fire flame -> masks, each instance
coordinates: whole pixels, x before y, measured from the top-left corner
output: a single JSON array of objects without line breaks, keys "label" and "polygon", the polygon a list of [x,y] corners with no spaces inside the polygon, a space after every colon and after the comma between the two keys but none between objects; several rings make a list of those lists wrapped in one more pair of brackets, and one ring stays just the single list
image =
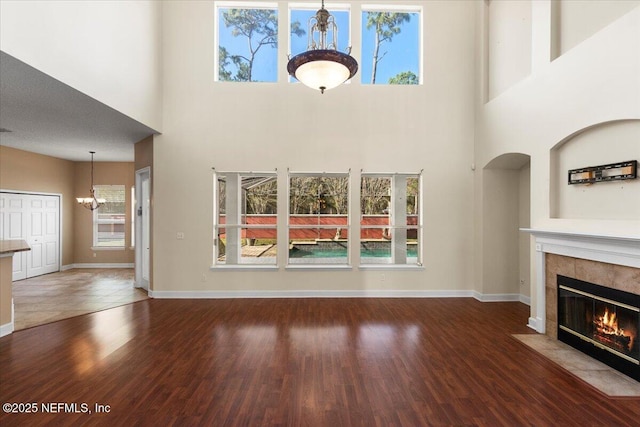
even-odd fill
[{"label": "fire flame", "polygon": [[615,344],[616,347],[620,347],[629,352],[633,347],[635,338],[632,333],[626,331],[618,326],[618,320],[615,312],[610,313],[608,307],[605,307],[604,315],[596,318],[594,322],[596,329],[596,333],[601,340]]}]

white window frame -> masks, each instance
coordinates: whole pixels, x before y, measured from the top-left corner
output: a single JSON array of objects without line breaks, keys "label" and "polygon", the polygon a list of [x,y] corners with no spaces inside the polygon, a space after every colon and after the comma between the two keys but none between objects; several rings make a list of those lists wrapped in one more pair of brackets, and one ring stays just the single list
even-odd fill
[{"label": "white window frame", "polygon": [[[279,14],[278,2],[258,2],[245,0],[243,1],[215,1],[214,4],[214,66],[214,81],[216,82],[227,83],[219,80],[219,33],[220,29],[219,10],[231,8],[234,9],[260,9],[275,10],[278,14],[278,31],[280,34],[281,22]],[[239,82],[242,83],[257,83],[255,82]],[[276,74],[276,81],[271,83],[276,83],[278,79]],[[277,58],[279,58],[278,52],[276,54]],[[276,60],[279,64],[279,59]]]},{"label": "white window frame", "polygon": [[[122,184],[115,184],[111,185],[95,185],[96,193],[96,198],[105,198],[100,195],[100,187],[122,187],[125,200],[125,207],[123,211],[124,218],[122,221],[118,220],[99,220],[98,216],[100,213],[100,207],[92,212],[93,233],[92,240],[92,250],[124,250],[126,243],[126,230],[127,226],[126,213],[126,185]],[[98,232],[100,224],[124,224],[124,231],[123,244],[116,246],[100,245],[98,237]]]},{"label": "white window frame", "polygon": [[[287,251],[286,256],[287,263],[286,270],[301,269],[309,269],[348,270],[352,269],[351,260],[351,248],[354,241],[352,233],[351,220],[351,170],[344,172],[293,172],[289,171],[287,175],[287,200],[286,223],[287,227],[286,236]],[[311,227],[307,225],[292,225],[290,221],[291,215],[290,209],[291,187],[291,177],[314,177],[318,178],[325,177],[339,177],[347,179],[347,213],[346,211],[347,222],[346,226],[335,227],[337,225],[314,225]],[[294,229],[309,229],[307,228],[329,229],[342,228],[346,229],[348,237],[346,263],[298,262],[292,263],[289,255],[290,231]],[[322,260],[322,258],[317,259]]]},{"label": "white window frame", "polygon": [[[229,216],[229,198],[225,198],[225,224],[219,223],[219,202],[218,197],[220,176],[235,176],[240,180],[244,177],[272,177],[277,181],[278,180],[277,171],[262,172],[222,171],[216,171],[214,168],[213,179],[213,240],[212,244],[213,248],[213,254],[211,270],[223,269],[227,270],[240,269],[278,270],[278,257],[275,257],[274,263],[258,263],[242,262],[241,249],[241,229],[273,229],[278,236],[278,225],[279,213],[276,211],[276,221],[274,225],[266,224],[242,224],[242,219],[237,223],[232,223],[228,222]],[[230,263],[227,255],[224,262],[219,261],[220,249],[218,243],[218,236],[220,228],[225,229],[227,236],[227,240],[226,251],[229,251],[230,247],[235,250]],[[241,219],[242,213],[242,206],[236,206],[235,212]],[[239,232],[237,235],[233,236],[228,230],[234,230]],[[228,180],[227,182],[227,191],[232,191],[234,187],[228,187]],[[276,193],[276,205],[280,196]],[[236,187],[237,191],[241,191],[241,187]],[[242,198],[240,196],[237,202],[241,202]],[[280,246],[277,240],[276,249]],[[232,242],[228,243],[231,236]],[[225,255],[231,253],[225,251]]]},{"label": "white window frame", "polygon": [[[423,7],[419,5],[387,4],[363,4],[360,9],[360,16],[357,18],[362,22],[362,14],[369,12],[388,12],[411,13],[416,13],[419,15],[418,30],[418,76],[419,86],[423,85],[424,65],[423,59],[424,43],[424,14]],[[362,32],[365,28],[361,28],[360,40],[361,46],[363,42],[362,37]],[[362,85],[375,86],[378,84],[365,83],[361,82]],[[407,86],[405,85],[384,84],[387,86]],[[360,49],[360,57],[362,54],[362,46]],[[360,61],[361,63],[363,60],[361,56]]]},{"label": "white window frame", "polygon": [[[423,183],[423,172],[414,173],[370,173],[362,172],[360,178],[360,186],[363,178],[391,178],[391,184],[390,206],[391,212],[391,224],[387,225],[361,227],[358,239],[360,245],[362,228],[371,229],[389,229],[391,236],[391,263],[362,263],[362,257],[358,269],[423,269],[423,196],[424,192]],[[403,189],[406,197],[406,178],[418,178],[418,200],[416,205],[417,225],[406,225],[406,200],[398,199],[398,190],[402,194]],[[415,263],[407,263],[407,244],[406,231],[410,229],[416,229],[417,237],[417,259]],[[405,224],[397,224],[398,219]],[[404,187],[402,183],[404,178]]]}]

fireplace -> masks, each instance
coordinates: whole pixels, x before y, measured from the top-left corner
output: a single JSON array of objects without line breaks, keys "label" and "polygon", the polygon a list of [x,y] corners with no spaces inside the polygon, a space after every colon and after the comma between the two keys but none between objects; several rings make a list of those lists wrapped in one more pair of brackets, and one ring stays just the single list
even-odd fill
[{"label": "fireplace", "polygon": [[558,339],[624,373],[640,382],[640,295],[634,294],[557,274],[557,333]]}]

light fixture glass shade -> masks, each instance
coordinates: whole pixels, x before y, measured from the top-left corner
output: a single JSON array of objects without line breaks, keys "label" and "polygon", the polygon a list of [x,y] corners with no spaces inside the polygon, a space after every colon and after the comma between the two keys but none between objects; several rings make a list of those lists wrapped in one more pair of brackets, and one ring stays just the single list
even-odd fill
[{"label": "light fixture glass shade", "polygon": [[[339,52],[337,48],[337,26],[333,17],[324,7],[323,0],[321,8],[309,21],[309,37],[308,50],[291,58],[287,65],[288,73],[307,86],[317,90],[324,91],[338,86],[353,77],[358,69],[358,62],[347,53]],[[327,38],[330,33],[332,38]]]},{"label": "light fixture glass shade", "polygon": [[327,50],[317,50],[306,52],[296,56],[289,61],[288,71],[299,81],[309,87],[318,90],[322,91],[334,88],[345,82],[353,76],[357,70],[357,62],[351,56],[337,51]]}]

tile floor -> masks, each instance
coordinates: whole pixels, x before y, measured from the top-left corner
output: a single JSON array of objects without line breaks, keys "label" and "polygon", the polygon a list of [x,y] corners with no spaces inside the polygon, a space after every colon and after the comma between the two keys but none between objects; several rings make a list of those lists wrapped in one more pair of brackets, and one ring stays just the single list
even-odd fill
[{"label": "tile floor", "polygon": [[541,334],[515,334],[514,337],[549,359],[556,363],[582,380],[609,396],[622,397],[640,397],[640,383],[631,378],[596,360],[560,341]]},{"label": "tile floor", "polygon": [[134,275],[134,269],[74,269],[61,272],[53,273],[14,282],[12,288],[15,313],[14,330],[19,330],[48,323],[67,318],[99,311],[143,300],[148,298],[146,291],[133,287]]}]

